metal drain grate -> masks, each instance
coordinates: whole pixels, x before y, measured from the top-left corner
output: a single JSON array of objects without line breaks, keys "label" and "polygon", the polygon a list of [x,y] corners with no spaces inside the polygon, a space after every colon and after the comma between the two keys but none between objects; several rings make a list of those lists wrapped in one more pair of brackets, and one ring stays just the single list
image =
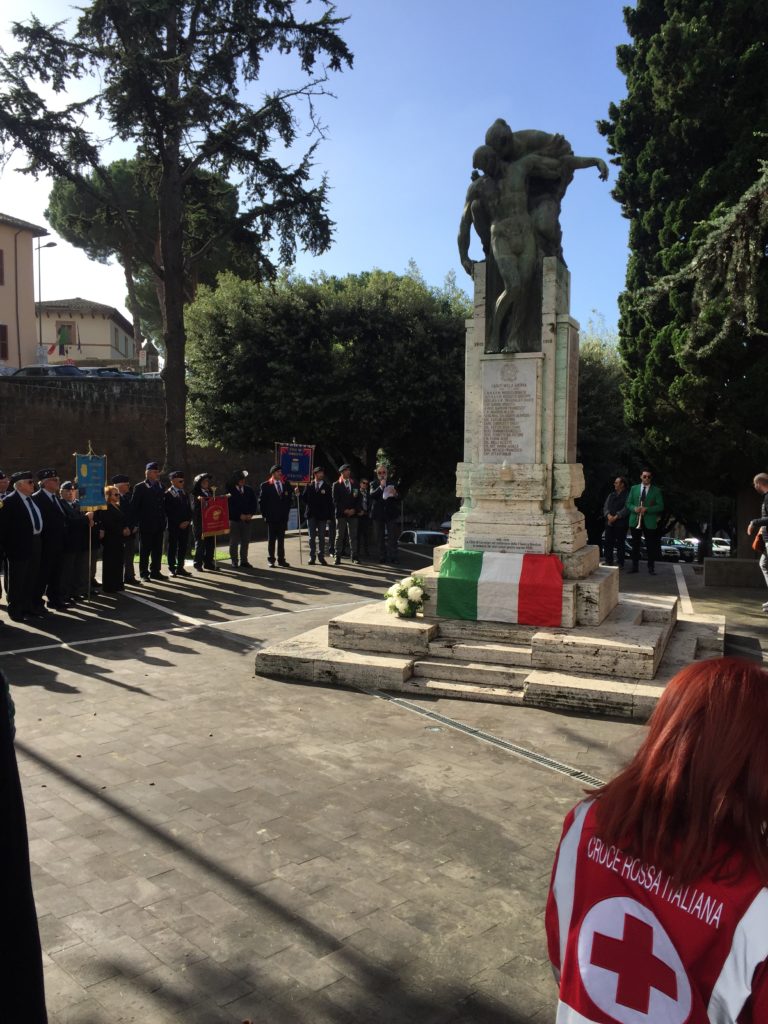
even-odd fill
[{"label": "metal drain grate", "polygon": [[489,733],[449,718],[439,713],[427,710],[412,702],[377,690],[365,692],[450,728],[514,754],[526,760],[566,776],[576,781],[595,788],[603,786],[605,782],[578,769]]}]

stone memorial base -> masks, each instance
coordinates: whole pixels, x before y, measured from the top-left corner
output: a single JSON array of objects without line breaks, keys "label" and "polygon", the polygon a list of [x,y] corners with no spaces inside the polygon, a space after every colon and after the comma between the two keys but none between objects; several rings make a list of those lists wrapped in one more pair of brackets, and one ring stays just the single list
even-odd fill
[{"label": "stone memorial base", "polygon": [[435,697],[445,697],[620,716],[637,720],[647,719],[669,679],[690,661],[723,655],[725,620],[722,616],[679,615],[677,597],[622,597],[601,624],[558,629],[444,619],[432,615],[402,620],[386,612],[383,601],[368,604],[332,619],[328,624],[257,652],[255,673],[284,680]]}]

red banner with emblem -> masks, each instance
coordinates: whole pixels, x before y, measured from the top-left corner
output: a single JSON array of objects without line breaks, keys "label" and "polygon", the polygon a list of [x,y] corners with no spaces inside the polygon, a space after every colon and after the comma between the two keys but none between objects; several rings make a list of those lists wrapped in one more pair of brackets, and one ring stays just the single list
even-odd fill
[{"label": "red banner with emblem", "polygon": [[228,502],[226,495],[220,497],[202,498],[201,503],[202,527],[202,537],[205,538],[229,533],[230,528]]}]

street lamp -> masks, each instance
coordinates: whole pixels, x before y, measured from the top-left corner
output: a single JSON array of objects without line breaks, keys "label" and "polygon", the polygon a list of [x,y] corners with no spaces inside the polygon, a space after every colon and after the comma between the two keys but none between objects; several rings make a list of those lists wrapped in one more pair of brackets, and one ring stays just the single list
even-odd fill
[{"label": "street lamp", "polygon": [[42,336],[42,301],[41,278],[41,260],[40,253],[42,248],[50,248],[58,246],[56,242],[52,240],[42,245],[39,240],[36,247],[38,262],[38,315],[39,335],[38,362],[42,362],[43,349]]}]

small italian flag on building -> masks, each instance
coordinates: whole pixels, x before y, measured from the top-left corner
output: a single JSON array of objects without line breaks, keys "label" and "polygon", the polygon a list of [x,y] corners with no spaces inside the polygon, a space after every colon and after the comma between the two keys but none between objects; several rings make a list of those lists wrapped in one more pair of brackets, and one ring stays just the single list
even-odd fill
[{"label": "small italian flag on building", "polygon": [[439,575],[436,612],[439,616],[457,619],[498,621],[538,626],[558,627],[562,620],[563,566],[557,555],[529,554],[508,554],[451,548],[442,558]]}]

